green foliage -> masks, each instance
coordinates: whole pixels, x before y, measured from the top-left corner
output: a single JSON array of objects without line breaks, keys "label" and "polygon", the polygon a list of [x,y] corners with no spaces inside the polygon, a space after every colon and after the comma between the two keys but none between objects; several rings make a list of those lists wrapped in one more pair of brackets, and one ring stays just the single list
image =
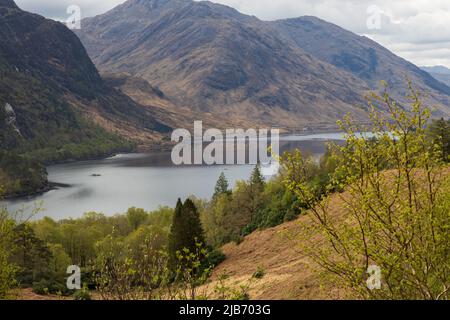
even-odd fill
[{"label": "green foliage", "polygon": [[221,175],[220,175],[215,187],[214,192],[213,198],[215,198],[220,195],[224,194],[228,194],[230,193],[228,180],[226,178],[224,173],[222,171]]},{"label": "green foliage", "polygon": [[68,290],[66,285],[62,280],[53,278],[47,279],[44,278],[38,281],[34,282],[33,281],[32,288],[33,292],[40,295],[47,295],[51,294],[55,295],[66,296],[72,295],[74,291]]},{"label": "green foliage", "polygon": [[0,151],[0,184],[5,188],[6,196],[12,196],[32,193],[40,190],[44,190],[48,185],[46,168],[41,164],[25,156],[20,156],[12,152]]},{"label": "green foliage", "polygon": [[433,120],[431,124],[428,126],[427,131],[432,143],[436,145],[441,149],[442,157],[445,162],[450,162],[450,119],[446,121],[443,118],[438,120]]},{"label": "green foliage", "polygon": [[243,234],[248,234],[258,229],[263,229],[273,227],[296,218],[300,212],[300,205],[292,192],[287,189],[283,183],[281,175],[266,184],[261,197],[262,203],[259,207],[253,219],[243,230]]},{"label": "green foliage", "polygon": [[249,292],[252,286],[254,281],[256,278],[253,277],[243,284],[237,287],[235,285],[231,285],[229,281],[229,276],[226,274],[219,274],[217,277],[217,283],[214,288],[214,292],[217,299],[224,300],[243,301],[250,300]]},{"label": "green foliage", "polygon": [[265,182],[261,172],[260,164],[257,164],[252,172],[250,179],[250,184],[258,188],[263,188],[265,184]]},{"label": "green foliage", "polygon": [[128,222],[133,230],[137,230],[139,226],[143,224],[148,217],[147,213],[142,209],[138,209],[133,207],[128,210],[126,215],[127,217]]},{"label": "green foliage", "polygon": [[198,243],[205,243],[203,230],[200,219],[199,213],[194,203],[189,199],[186,200],[184,205],[179,198],[176,206],[169,237],[168,251],[171,265],[175,266],[178,261],[177,253],[186,249],[192,252],[197,248]]},{"label": "green foliage", "polygon": [[169,256],[165,250],[155,247],[152,240],[143,242],[140,247],[132,249],[127,243],[110,235],[105,240],[98,244],[98,257],[96,261],[97,274],[95,280],[97,284],[96,288],[104,300],[194,300],[199,298],[206,299],[208,293],[200,294],[200,286],[205,284],[211,273],[212,267],[205,262],[210,260],[208,249],[198,242],[193,252],[186,248],[177,252],[177,261],[175,265],[169,265]]},{"label": "green foliage", "polygon": [[[23,155],[36,161],[46,163],[104,157],[114,153],[134,150],[135,144],[96,125],[82,116],[80,112],[69,104],[64,96],[68,92],[60,89],[60,83],[49,86],[48,79],[44,81],[35,74],[6,70],[0,65],[2,76],[0,80],[0,124],[5,122],[5,116],[4,107],[6,103],[11,103],[17,117],[20,130],[20,135],[9,126],[0,126],[0,145],[3,149],[19,155]],[[70,83],[70,88],[91,98],[102,95],[98,88],[90,86],[81,90],[80,88],[85,86],[81,80]],[[106,105],[110,108],[116,107],[125,101],[103,101],[96,101],[102,105]]]},{"label": "green foliage", "polygon": [[12,232],[14,225],[13,221],[4,207],[0,207],[0,300],[3,299],[9,298],[10,294],[10,290],[15,286],[16,282],[15,277],[17,269],[15,265],[10,262],[11,249],[13,245],[12,238]]},{"label": "green foliage", "polygon": [[218,249],[210,249],[209,253],[208,254],[204,263],[207,266],[213,268],[217,266],[221,263],[226,259],[226,257],[223,252]]},{"label": "green foliage", "polygon": [[[410,88],[411,107],[406,111],[390,98],[386,91],[382,97],[374,94],[370,102],[372,126],[368,129],[360,127],[348,116],[340,124],[346,135],[347,144],[340,146],[336,145],[332,153],[335,168],[332,178],[326,187],[327,193],[336,190],[346,191],[333,197],[317,194],[317,189],[311,183],[311,161],[298,154],[287,156],[283,162],[287,172],[286,184],[311,210],[312,225],[305,225],[299,235],[302,250],[321,266],[328,281],[332,280],[337,287],[343,286],[354,291],[363,298],[384,299],[449,299],[450,229],[450,180],[447,167],[443,162],[443,145],[430,143],[426,126],[431,113],[429,108],[424,107],[419,93]],[[368,268],[372,265],[378,266],[382,272],[381,290],[370,290],[367,284]],[[313,240],[320,234],[325,240],[319,248]],[[368,139],[357,133],[371,131],[375,139]],[[337,208],[332,205],[336,199],[345,204]],[[388,113],[377,111],[387,109]]]},{"label": "green foliage", "polygon": [[48,243],[55,244],[61,243],[63,235],[61,234],[60,225],[52,219],[48,217],[45,217],[40,220],[32,223],[33,230],[38,238]]},{"label": "green foliage", "polygon": [[205,237],[208,244],[215,247],[230,241],[240,233],[241,225],[238,224],[235,218],[235,213],[232,209],[232,194],[222,194],[215,197],[205,208],[201,213],[201,220],[205,230]]},{"label": "green foliage", "polygon": [[33,283],[42,279],[48,279],[52,274],[50,267],[51,253],[49,248],[43,241],[36,237],[32,228],[27,224],[21,224],[14,228],[13,233],[14,249],[10,258],[13,263],[18,267],[18,270],[16,278],[21,286],[31,286]]},{"label": "green foliage", "polygon": [[81,301],[88,301],[92,300],[90,293],[87,287],[83,287],[82,289],[76,291],[72,296],[74,300]]},{"label": "green foliage", "polygon": [[56,276],[60,277],[61,279],[64,278],[68,266],[72,265],[71,259],[64,249],[62,245],[58,244],[48,243],[47,245],[50,251],[51,255],[50,262],[49,266],[52,273]]},{"label": "green foliage", "polygon": [[[201,220],[204,227],[207,243],[213,247],[217,247],[231,241],[240,241],[242,237],[258,229],[273,227],[287,221],[295,219],[301,211],[298,207],[302,207],[294,193],[287,189],[283,182],[282,176],[278,176],[270,181],[265,182],[261,174],[259,165],[257,165],[253,171],[248,181],[238,181],[233,191],[222,192],[216,193],[214,197],[207,203],[203,207],[201,211]],[[323,159],[323,167],[329,164]],[[326,175],[321,170],[317,169],[317,172]],[[222,185],[221,178],[217,185]],[[216,187],[216,191],[221,188]]]},{"label": "green foliage", "polygon": [[100,128],[86,126],[84,130],[77,129],[67,133],[56,134],[46,139],[44,143],[33,141],[22,144],[20,148],[15,150],[17,152],[42,163],[55,163],[70,160],[80,160],[104,158],[113,154],[123,152],[131,152],[135,147],[134,143],[128,141],[123,138],[111,134]]},{"label": "green foliage", "polygon": [[[8,268],[2,268],[2,297],[7,296],[7,292],[15,286],[16,279],[24,286],[31,286],[36,294],[72,295],[76,299],[90,299],[89,290],[96,290],[105,299],[117,299],[121,300],[136,299],[187,299],[208,298],[208,293],[200,294],[199,287],[206,284],[213,267],[222,262],[226,258],[221,251],[206,246],[197,240],[203,238],[202,230],[198,212],[193,200],[186,200],[185,205],[181,204],[182,216],[191,233],[193,241],[189,238],[183,238],[184,244],[191,247],[180,247],[175,254],[176,264],[169,264],[169,233],[177,228],[170,228],[175,219],[174,210],[164,207],[152,212],[131,208],[126,214],[107,217],[102,214],[91,212],[84,214],[82,218],[64,220],[57,222],[48,218],[17,226],[11,221],[11,239],[6,247],[0,246],[0,258],[4,251],[7,256]],[[68,290],[65,283],[67,267],[73,264],[81,266],[83,289],[75,292]],[[10,267],[14,272],[16,264],[18,272],[7,273]],[[15,249],[11,251],[13,243]]]},{"label": "green foliage", "polygon": [[257,270],[252,276],[253,278],[258,279],[262,279],[265,275],[265,271],[263,267],[259,266]]}]

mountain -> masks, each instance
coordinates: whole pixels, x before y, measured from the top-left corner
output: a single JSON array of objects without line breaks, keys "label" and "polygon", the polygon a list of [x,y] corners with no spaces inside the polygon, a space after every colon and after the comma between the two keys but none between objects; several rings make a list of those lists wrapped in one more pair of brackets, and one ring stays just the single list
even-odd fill
[{"label": "mountain", "polygon": [[[216,128],[221,128],[227,120],[208,113],[194,110],[185,106],[178,105],[159,88],[151,85],[147,80],[139,77],[134,77],[126,73],[117,73],[115,74],[103,74],[102,77],[107,84],[119,90],[131,98],[135,101],[151,111],[157,119],[161,119],[167,126],[174,127],[191,128],[195,120],[201,120],[206,124]],[[245,122],[243,126],[247,125]]]},{"label": "mountain", "polygon": [[83,20],[81,29],[77,33],[97,67],[104,73],[127,73],[136,78],[141,78],[160,89],[176,106],[211,115],[217,119],[223,119],[223,125],[237,124],[274,125],[286,128],[296,128],[307,125],[323,123],[332,124],[345,113],[352,112],[358,119],[366,116],[364,95],[370,90],[377,89],[381,80],[389,81],[394,97],[403,99],[409,78],[417,88],[429,92],[430,102],[444,105],[437,111],[437,115],[450,115],[450,88],[436,80],[427,73],[367,38],[359,36],[317,18],[307,17],[269,22],[245,15],[229,7],[204,1],[200,2],[188,0],[130,0],[104,14]]},{"label": "mountain", "polygon": [[450,69],[444,66],[433,66],[427,67],[425,66],[420,68],[424,70],[424,71],[435,74],[439,74],[450,75]]},{"label": "mountain", "polygon": [[158,121],[151,112],[108,84],[102,79],[77,36],[63,24],[23,11],[11,0],[0,0],[0,139],[1,149],[17,151],[21,153],[31,153],[41,159],[49,161],[98,156],[130,148],[129,138],[138,143],[159,140],[164,133],[169,131],[170,127]]},{"label": "mountain", "polygon": [[450,88],[432,77],[428,73],[411,63],[397,56],[377,43],[366,37],[356,35],[335,25],[314,17],[305,16],[300,18],[283,20],[274,22],[277,30],[287,39],[315,57],[340,69],[348,71],[362,80],[372,89],[376,89],[380,81],[386,81],[393,90],[393,95],[396,99],[403,100],[407,87],[407,79],[411,81],[417,89],[429,92],[433,103],[445,104],[445,112],[450,111]]},{"label": "mountain", "polygon": [[421,69],[427,72],[436,79],[445,84],[449,86],[450,86],[450,69],[447,68],[443,66],[433,66],[431,67],[421,67]]},{"label": "mountain", "polygon": [[205,2],[196,2],[181,0],[152,1],[132,0],[103,15],[83,20],[81,30],[77,33],[101,72],[116,73],[127,72],[133,76],[143,78],[159,88],[179,106],[186,106],[198,112],[206,112],[222,118],[230,124],[241,120],[248,123],[297,126],[298,122],[306,123],[312,120],[333,122],[341,114],[350,110],[357,114],[363,114],[362,110],[353,106],[365,104],[357,92],[364,92],[367,88],[355,77],[330,65],[319,61],[298,48],[288,45],[274,32],[267,29],[266,24],[257,19],[243,15],[228,7]]}]

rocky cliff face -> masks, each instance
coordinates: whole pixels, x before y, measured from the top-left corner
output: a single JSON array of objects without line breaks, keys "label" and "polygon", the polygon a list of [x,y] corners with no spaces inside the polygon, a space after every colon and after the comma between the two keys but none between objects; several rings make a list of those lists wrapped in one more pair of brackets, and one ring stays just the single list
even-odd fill
[{"label": "rocky cliff face", "polygon": [[12,106],[8,103],[4,106],[5,120],[5,125],[8,126],[16,132],[18,136],[21,136],[21,133],[18,127],[17,126],[17,118],[14,110]]},{"label": "rocky cliff face", "polygon": [[267,124],[289,127],[322,122],[332,123],[346,112],[352,112],[357,117],[364,117],[364,96],[369,90],[377,88],[380,80],[388,81],[395,96],[399,98],[405,95],[406,75],[419,88],[430,92],[431,102],[447,105],[440,109],[439,114],[450,114],[449,88],[431,77],[426,73],[374,42],[313,17],[267,22],[242,14],[231,8],[205,1],[199,2],[188,0],[130,0],[103,15],[83,20],[83,29],[77,33],[100,71],[111,73],[126,72],[135,77],[142,77],[158,87],[178,105],[227,119],[231,122],[245,121],[258,124]]}]

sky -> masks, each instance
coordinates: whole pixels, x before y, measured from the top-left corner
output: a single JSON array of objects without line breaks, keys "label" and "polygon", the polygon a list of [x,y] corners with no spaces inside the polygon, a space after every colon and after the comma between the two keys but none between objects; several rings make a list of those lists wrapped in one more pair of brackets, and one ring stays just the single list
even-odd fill
[{"label": "sky", "polygon": [[[371,38],[400,56],[420,66],[444,65],[450,69],[450,0],[212,0],[215,2],[230,6],[245,14],[253,15],[263,20],[272,20],[296,17],[306,15],[313,15],[333,23],[358,34],[367,36]],[[15,0],[22,9],[43,15],[49,18],[65,20],[71,15],[66,12],[70,5],[79,5],[83,18],[103,13],[126,1],[124,0]]]}]

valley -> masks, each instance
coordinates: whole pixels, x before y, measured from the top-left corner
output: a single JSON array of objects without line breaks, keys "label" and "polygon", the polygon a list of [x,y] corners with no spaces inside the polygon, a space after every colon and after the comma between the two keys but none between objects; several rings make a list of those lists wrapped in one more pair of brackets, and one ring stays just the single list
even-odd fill
[{"label": "valley", "polygon": [[[450,70],[444,66],[419,67],[402,57],[415,55],[414,62],[446,62],[441,53],[432,54],[430,49],[437,40],[419,32],[418,42],[375,42],[370,35],[351,27],[352,32],[315,16],[284,14],[268,20],[245,14],[232,7],[208,1],[178,0],[123,0],[117,7],[106,5],[101,13],[76,16],[82,29],[70,29],[46,10],[45,17],[22,9],[12,0],[0,0],[0,300],[230,300],[450,300],[450,283]],[[211,316],[215,310],[185,303],[178,312]],[[406,19],[394,23],[396,32],[412,21]],[[404,2],[405,16],[415,11]],[[239,131],[249,133],[242,141]]]}]

